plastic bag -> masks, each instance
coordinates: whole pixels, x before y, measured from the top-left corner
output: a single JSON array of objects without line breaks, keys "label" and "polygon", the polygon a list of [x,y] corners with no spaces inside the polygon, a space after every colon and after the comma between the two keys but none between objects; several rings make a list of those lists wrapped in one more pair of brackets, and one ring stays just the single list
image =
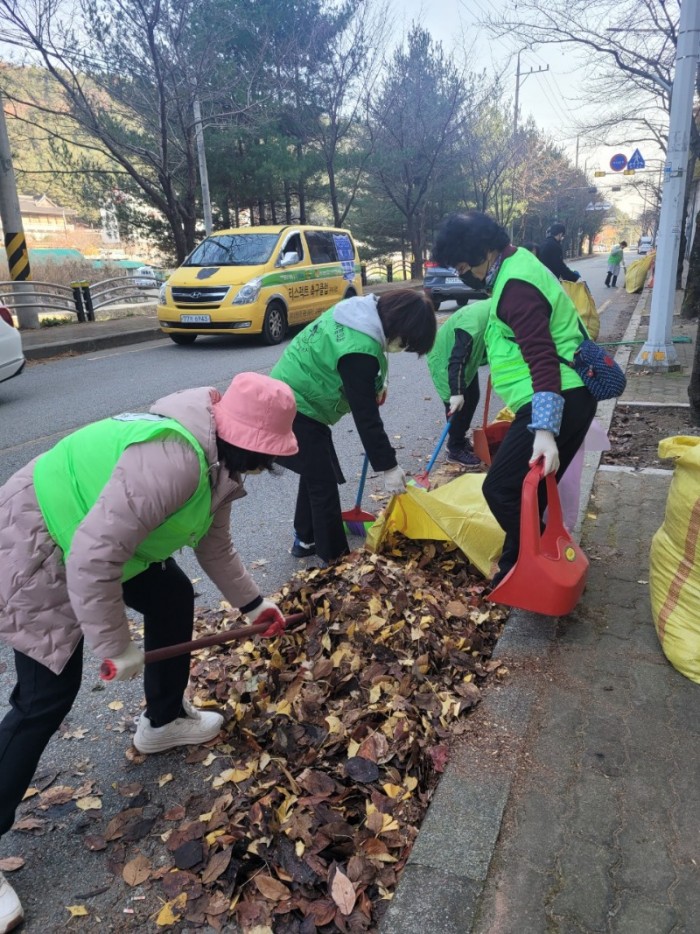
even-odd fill
[{"label": "plastic bag", "polygon": [[477,569],[489,578],[502,550],[504,534],[493,516],[483,496],[482,489],[485,474],[465,474],[429,492],[409,485],[405,493],[392,497],[385,510],[367,532],[367,548],[373,552],[380,551],[386,536],[392,532],[399,532],[410,539],[427,539],[454,542]]},{"label": "plastic bag", "polygon": [[611,446],[606,431],[600,422],[594,418],[582,445],[565,471],[558,484],[558,488],[563,515],[564,523],[569,531],[573,531],[577,522],[580,505],[581,484],[584,462],[585,452],[592,451],[604,451],[609,450]]},{"label": "plastic bag", "polygon": [[676,457],[674,474],[667,499],[664,521],[652,539],[649,582],[653,617],[658,637],[666,657],[677,670],[696,683],[700,683],[700,574],[700,537],[697,532],[700,522],[700,437],[677,436],[662,440],[659,445],[659,457]]},{"label": "plastic bag", "polygon": [[654,251],[639,258],[628,265],[625,274],[625,289],[629,294],[642,292],[648,272],[654,261],[656,253]]},{"label": "plastic bag", "polygon": [[574,304],[592,340],[596,340],[600,330],[600,318],[591,292],[585,282],[575,282],[561,281],[561,286]]}]

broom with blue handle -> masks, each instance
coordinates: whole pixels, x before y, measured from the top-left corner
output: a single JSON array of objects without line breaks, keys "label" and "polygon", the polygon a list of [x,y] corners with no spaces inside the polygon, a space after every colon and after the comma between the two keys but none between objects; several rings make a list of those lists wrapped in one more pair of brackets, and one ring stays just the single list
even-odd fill
[{"label": "broom with blue handle", "polygon": [[429,474],[441,450],[451,426],[451,418],[447,420],[437,444],[424,471],[414,476],[409,482],[410,484],[422,487],[423,489],[430,490],[430,485]]},{"label": "broom with blue handle", "polygon": [[361,506],[369,465],[369,459],[367,454],[365,453],[355,504],[353,508],[342,513],[342,517],[347,534],[365,537],[368,529],[376,520],[376,516],[369,512],[363,510]]}]

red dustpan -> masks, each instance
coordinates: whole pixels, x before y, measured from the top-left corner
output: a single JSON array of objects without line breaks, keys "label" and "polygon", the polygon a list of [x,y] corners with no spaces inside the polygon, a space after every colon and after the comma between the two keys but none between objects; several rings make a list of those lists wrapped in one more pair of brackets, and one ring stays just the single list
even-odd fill
[{"label": "red dustpan", "polygon": [[491,593],[489,600],[548,616],[564,616],[571,612],[578,602],[585,586],[589,564],[585,555],[564,526],[555,476],[550,473],[546,478],[548,517],[544,533],[540,534],[540,521],[538,505],[538,488],[544,472],[539,462],[531,468],[523,483],[520,530],[521,534],[519,555],[516,564]]},{"label": "red dustpan", "polygon": [[472,444],[474,452],[486,465],[490,466],[510,426],[510,421],[498,420],[488,424],[488,414],[491,395],[491,379],[489,374],[487,385],[484,413],[483,426],[474,429],[472,435]]}]

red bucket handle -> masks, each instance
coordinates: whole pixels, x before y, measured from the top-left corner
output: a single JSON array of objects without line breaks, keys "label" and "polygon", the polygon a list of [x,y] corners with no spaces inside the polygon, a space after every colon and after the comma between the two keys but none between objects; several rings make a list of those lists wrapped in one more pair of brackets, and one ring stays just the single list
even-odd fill
[{"label": "red bucket handle", "polygon": [[563,518],[555,473],[551,472],[546,477],[547,508],[548,512],[546,528],[543,535],[540,531],[540,519],[538,495],[539,485],[544,475],[544,466],[540,458],[530,469],[523,483],[521,505],[520,536],[520,548],[532,554],[549,554],[547,546],[552,539],[555,543],[559,537],[570,537],[563,523]]}]

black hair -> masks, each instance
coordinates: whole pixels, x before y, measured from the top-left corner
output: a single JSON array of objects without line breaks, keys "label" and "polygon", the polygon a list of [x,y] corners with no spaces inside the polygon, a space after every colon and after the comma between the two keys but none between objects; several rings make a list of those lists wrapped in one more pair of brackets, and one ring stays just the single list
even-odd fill
[{"label": "black hair", "polygon": [[548,232],[548,236],[554,237],[560,234],[566,234],[566,228],[564,224],[560,222],[555,222],[550,225]]},{"label": "black hair", "polygon": [[407,351],[414,352],[420,356],[427,353],[434,344],[437,328],[434,310],[424,293],[409,289],[397,289],[381,295],[377,302],[377,307],[387,343],[399,338]]},{"label": "black hair", "polygon": [[219,461],[225,466],[231,479],[236,479],[235,475],[261,469],[271,471],[274,465],[275,456],[259,452],[250,451],[227,442],[217,435],[216,440]]},{"label": "black hair", "polygon": [[447,216],[441,223],[438,229],[433,250],[433,259],[441,265],[454,267],[465,262],[471,267],[478,266],[486,259],[488,253],[493,250],[501,251],[511,242],[507,231],[490,216],[478,211],[470,211],[463,213],[455,213]]},{"label": "black hair", "polygon": [[625,240],[621,241],[620,245],[623,249],[628,246],[628,244]]},{"label": "black hair", "polygon": [[539,257],[539,248],[538,244],[533,241],[523,242],[522,247],[528,250],[532,253],[537,257]]}]

